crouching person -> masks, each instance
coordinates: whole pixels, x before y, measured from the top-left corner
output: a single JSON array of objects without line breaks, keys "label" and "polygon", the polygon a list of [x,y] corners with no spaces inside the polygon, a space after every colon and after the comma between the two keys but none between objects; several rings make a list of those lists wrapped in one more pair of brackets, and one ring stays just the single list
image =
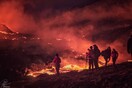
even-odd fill
[{"label": "crouching person", "polygon": [[55,63],[56,74],[59,75],[60,74],[59,69],[60,71],[60,66],[61,60],[58,54],[57,53],[53,60],[54,65]]}]

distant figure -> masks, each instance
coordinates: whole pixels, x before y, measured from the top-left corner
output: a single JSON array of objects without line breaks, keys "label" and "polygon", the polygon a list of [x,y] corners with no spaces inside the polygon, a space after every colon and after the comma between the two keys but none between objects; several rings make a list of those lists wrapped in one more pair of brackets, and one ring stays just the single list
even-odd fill
[{"label": "distant figure", "polygon": [[118,52],[114,49],[113,49],[111,54],[112,58],[113,66],[115,66],[117,58],[118,58]]},{"label": "distant figure", "polygon": [[94,49],[93,48],[94,57],[93,62],[94,60],[94,65],[96,69],[99,68],[98,61],[98,59],[100,55],[100,51],[97,45],[93,45]]},{"label": "distant figure", "polygon": [[53,62],[55,65],[57,75],[59,75],[61,73],[59,72],[61,60],[58,54],[57,53],[53,60]]},{"label": "distant figure", "polygon": [[104,58],[105,60],[105,66],[107,66],[107,64],[110,60],[111,52],[111,48],[109,46],[108,48],[102,51],[101,54]]},{"label": "distant figure", "polygon": [[131,60],[132,58],[132,33],[129,39],[128,38],[127,46],[127,50],[130,55],[131,53]]},{"label": "distant figure", "polygon": [[88,53],[86,53],[86,59],[88,60],[89,64],[89,69],[93,69],[93,64],[94,66],[93,61],[93,47],[91,45],[89,50],[88,48]]}]

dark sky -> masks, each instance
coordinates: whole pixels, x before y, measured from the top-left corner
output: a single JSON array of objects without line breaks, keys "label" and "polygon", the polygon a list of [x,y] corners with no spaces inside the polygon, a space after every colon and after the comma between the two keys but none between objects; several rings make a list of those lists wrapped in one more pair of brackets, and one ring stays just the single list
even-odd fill
[{"label": "dark sky", "polygon": [[26,10],[32,12],[32,11],[36,11],[37,12],[42,11],[46,9],[63,10],[70,10],[76,8],[80,8],[91,4],[97,1],[98,0],[53,0],[55,1],[51,0],[37,0],[35,1],[29,0],[27,1],[26,1],[24,5],[25,9]]},{"label": "dark sky", "polygon": [[112,7],[117,6],[125,8],[127,5],[131,3],[131,0],[111,0],[113,1],[109,0],[22,0],[23,5],[24,9],[25,12],[31,14],[35,15],[39,15],[42,12],[46,10],[50,10],[49,9],[53,11],[51,12],[54,12],[47,15],[52,15],[50,14],[54,15],[54,13],[59,12],[57,11],[61,12],[69,10],[73,10],[79,8],[83,8],[87,6],[89,6],[90,7],[91,5],[91,9],[93,9],[99,6],[103,6],[105,8],[103,9],[110,10],[111,10]]}]

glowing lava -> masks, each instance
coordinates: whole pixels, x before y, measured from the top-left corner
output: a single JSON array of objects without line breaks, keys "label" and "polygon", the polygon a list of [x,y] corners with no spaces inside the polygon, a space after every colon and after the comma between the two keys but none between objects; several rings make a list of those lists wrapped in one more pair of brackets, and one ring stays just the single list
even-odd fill
[{"label": "glowing lava", "polygon": [[[68,60],[64,59],[63,59],[61,64],[60,73],[66,73],[71,71],[75,71],[79,72],[83,70],[88,69],[88,63],[85,62],[85,60],[80,61],[78,60],[72,60],[66,59]],[[55,68],[53,64],[51,63],[48,65],[47,65],[43,64],[45,65],[33,64],[29,70],[29,68],[25,68],[27,69],[25,70],[27,74],[27,76],[37,77],[38,76],[42,74],[45,74],[52,75],[56,74]],[[104,65],[104,62],[102,57],[100,57],[99,64],[100,67]]]},{"label": "glowing lava", "polygon": [[[45,74],[52,75],[56,74],[55,69],[55,67],[53,66],[49,68],[45,68],[38,71],[32,71],[32,70],[27,68],[26,70],[28,71],[27,77],[28,76],[36,77],[42,74]],[[87,68],[83,67],[81,67],[77,65],[74,65],[70,64],[65,66],[61,68],[60,69],[60,73],[64,73],[72,71],[78,71],[78,72],[83,70]]]}]

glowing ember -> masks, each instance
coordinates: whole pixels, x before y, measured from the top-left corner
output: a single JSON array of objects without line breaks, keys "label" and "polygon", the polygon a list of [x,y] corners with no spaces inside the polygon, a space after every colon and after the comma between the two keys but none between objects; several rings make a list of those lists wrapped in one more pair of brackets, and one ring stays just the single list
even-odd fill
[{"label": "glowing ember", "polygon": [[9,34],[7,32],[1,31],[0,32],[0,33],[5,34]]},{"label": "glowing ember", "polygon": [[73,71],[72,70],[80,71],[84,69],[85,69],[85,67],[81,67],[77,65],[73,65],[72,64],[64,66],[61,70]]},{"label": "glowing ember", "polygon": [[128,60],[128,62],[132,62],[132,60]]},{"label": "glowing ember", "polygon": [[17,40],[17,38],[12,38],[12,40]]},{"label": "glowing ember", "polygon": [[63,39],[58,39],[60,38],[56,39],[56,40],[61,41]]}]

